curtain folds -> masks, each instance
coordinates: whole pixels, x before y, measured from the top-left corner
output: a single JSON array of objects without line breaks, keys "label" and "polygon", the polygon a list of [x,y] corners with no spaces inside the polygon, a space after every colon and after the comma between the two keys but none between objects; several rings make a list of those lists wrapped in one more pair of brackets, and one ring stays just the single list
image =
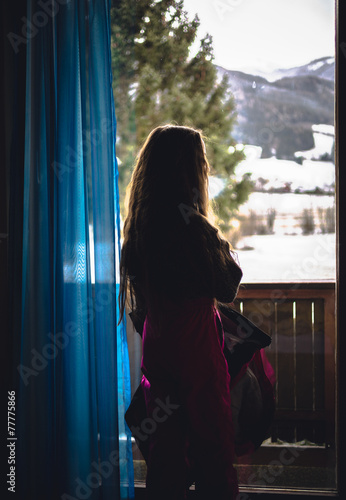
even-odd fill
[{"label": "curtain folds", "polygon": [[134,497],[131,436],[124,422],[124,413],[130,401],[130,380],[125,323],[118,325],[118,309],[120,224],[115,147],[115,121],[111,81],[109,0],[27,0],[28,29],[32,30],[26,45],[26,84],[22,272],[22,295],[13,307],[21,318],[21,329],[14,335],[16,378],[17,489],[21,491],[20,498],[121,500]]}]

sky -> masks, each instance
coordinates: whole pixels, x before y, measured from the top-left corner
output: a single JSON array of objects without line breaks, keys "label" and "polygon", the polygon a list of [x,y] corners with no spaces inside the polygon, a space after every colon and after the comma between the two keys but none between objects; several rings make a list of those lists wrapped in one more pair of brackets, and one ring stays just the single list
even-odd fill
[{"label": "sky", "polygon": [[242,70],[257,69],[263,72],[303,65],[315,59],[322,57],[334,55],[335,34],[334,19],[334,0],[184,0],[184,6],[191,19],[197,12],[201,23],[199,34],[199,39],[207,32],[213,36],[215,59],[215,63],[227,69]]}]

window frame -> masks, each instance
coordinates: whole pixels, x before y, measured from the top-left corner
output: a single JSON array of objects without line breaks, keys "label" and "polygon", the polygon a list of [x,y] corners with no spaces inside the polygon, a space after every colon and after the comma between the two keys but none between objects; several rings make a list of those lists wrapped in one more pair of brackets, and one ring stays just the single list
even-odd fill
[{"label": "window frame", "polygon": [[[341,251],[346,245],[346,234],[340,230],[343,217],[346,212],[346,197],[341,195],[346,191],[346,170],[340,166],[346,163],[346,141],[342,139],[346,137],[346,123],[343,119],[346,108],[346,52],[346,3],[335,0],[335,28],[336,32],[335,43],[335,130],[336,200],[336,227],[337,249],[336,261],[337,268],[335,301],[336,311],[336,351],[335,355],[336,371],[336,462],[337,485],[336,492],[325,492],[313,491],[305,492],[301,490],[276,492],[269,488],[256,492],[241,487],[241,491],[247,494],[246,500],[262,498],[264,493],[272,500],[301,500],[314,498],[325,499],[336,498],[341,500],[346,497],[346,476],[343,468],[346,464],[346,427],[342,425],[346,420],[346,398],[340,395],[346,394],[346,371],[343,367],[342,361],[346,356],[346,335],[341,335],[346,329],[346,314],[340,314],[343,306],[346,302],[346,266],[341,257]],[[145,487],[136,484],[135,498],[139,500],[145,497]],[[189,498],[196,498],[195,493],[192,489],[189,493]]]}]

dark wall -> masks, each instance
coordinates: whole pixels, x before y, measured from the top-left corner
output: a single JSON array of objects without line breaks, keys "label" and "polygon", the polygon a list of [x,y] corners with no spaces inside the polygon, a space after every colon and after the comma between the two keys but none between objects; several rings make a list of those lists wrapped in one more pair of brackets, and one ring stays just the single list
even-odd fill
[{"label": "dark wall", "polygon": [[[24,136],[25,116],[26,44],[22,42],[16,52],[9,40],[10,33],[22,36],[23,22],[21,18],[26,16],[26,1],[20,0],[1,2],[0,27],[1,35],[0,44],[0,94],[1,102],[0,125],[0,249],[0,327],[2,343],[1,354],[1,366],[5,371],[6,389],[9,390],[12,382],[12,347],[11,342],[13,327],[21,318],[14,318],[11,313],[13,301],[20,300],[22,227],[23,211]],[[0,402],[6,401],[5,396]]]},{"label": "dark wall", "polygon": [[346,236],[346,227],[345,223],[346,213],[346,125],[345,120],[346,116],[345,112],[346,108],[346,4],[343,0],[339,0],[338,10],[337,33],[337,47],[338,53],[337,76],[336,122],[337,130],[337,154],[339,181],[338,184],[338,215],[339,237],[338,245],[339,253],[338,307],[338,331],[339,341],[338,346],[339,372],[339,431],[339,460],[340,498],[346,498],[346,428],[345,424],[346,420],[346,366],[345,362],[346,350],[346,315],[345,311],[346,297],[346,262],[345,258]]}]

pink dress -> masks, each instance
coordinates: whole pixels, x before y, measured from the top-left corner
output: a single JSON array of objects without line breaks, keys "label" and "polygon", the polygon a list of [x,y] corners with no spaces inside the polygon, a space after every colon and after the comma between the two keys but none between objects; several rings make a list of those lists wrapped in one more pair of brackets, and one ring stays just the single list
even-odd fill
[{"label": "pink dress", "polygon": [[149,456],[147,464],[147,498],[151,500],[183,500],[189,485],[195,480],[200,499],[211,500],[235,500],[238,493],[237,476],[233,464],[235,458],[234,441],[230,400],[230,377],[217,330],[216,318],[217,312],[212,298],[202,297],[186,300],[178,305],[170,301],[165,308],[164,329],[160,329],[160,336],[155,335],[157,326],[149,311],[146,317],[143,334],[142,385],[145,396],[148,417],[141,427],[149,436]]}]

